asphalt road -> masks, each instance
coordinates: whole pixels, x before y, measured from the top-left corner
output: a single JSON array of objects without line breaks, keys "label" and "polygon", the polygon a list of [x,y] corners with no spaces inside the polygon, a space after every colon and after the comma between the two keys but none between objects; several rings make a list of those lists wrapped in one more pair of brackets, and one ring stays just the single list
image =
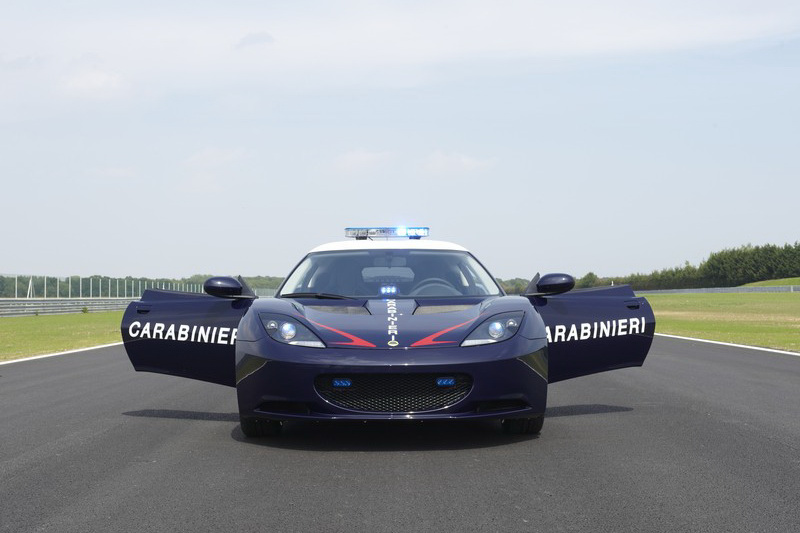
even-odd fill
[{"label": "asphalt road", "polygon": [[503,436],[497,423],[288,424],[280,440],[247,441],[240,432],[234,389],[132,370],[121,346],[0,367],[0,531],[106,532],[123,531],[593,531],[797,531],[800,525],[800,357],[658,338],[644,367],[613,372],[552,385],[545,427],[539,438]]}]

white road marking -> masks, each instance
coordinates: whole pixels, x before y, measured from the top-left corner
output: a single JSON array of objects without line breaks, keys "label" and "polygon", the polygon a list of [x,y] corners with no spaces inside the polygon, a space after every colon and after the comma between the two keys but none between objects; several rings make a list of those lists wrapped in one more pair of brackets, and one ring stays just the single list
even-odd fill
[{"label": "white road marking", "polygon": [[114,343],[84,348],[66,351],[48,354],[34,356],[7,361],[0,362],[0,366],[15,363],[63,355],[110,347],[115,346],[122,345],[122,342]]},{"label": "white road marking", "polygon": [[[662,337],[706,343],[739,348],[800,357],[800,353],[738,344],[687,337],[657,333],[654,335]],[[118,342],[109,344],[49,354],[40,355],[7,361],[0,362],[0,366],[20,362],[46,358],[74,353],[115,346],[122,345],[122,342]]]},{"label": "white road marking", "polygon": [[692,341],[707,343],[725,346],[747,349],[794,356],[800,357],[800,353],[752,346],[716,341],[687,337],[666,334],[656,333],[655,335],[669,338]]}]

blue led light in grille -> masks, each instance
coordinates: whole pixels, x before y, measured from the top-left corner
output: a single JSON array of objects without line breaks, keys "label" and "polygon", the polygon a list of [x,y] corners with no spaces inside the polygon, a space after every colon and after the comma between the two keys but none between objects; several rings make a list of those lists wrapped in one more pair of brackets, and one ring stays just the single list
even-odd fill
[{"label": "blue led light in grille", "polygon": [[456,379],[453,377],[440,377],[436,379],[436,385],[440,387],[451,387],[456,385]]},{"label": "blue led light in grille", "polygon": [[332,381],[332,386],[336,388],[344,388],[351,387],[352,385],[352,380],[348,378],[333,378]]}]

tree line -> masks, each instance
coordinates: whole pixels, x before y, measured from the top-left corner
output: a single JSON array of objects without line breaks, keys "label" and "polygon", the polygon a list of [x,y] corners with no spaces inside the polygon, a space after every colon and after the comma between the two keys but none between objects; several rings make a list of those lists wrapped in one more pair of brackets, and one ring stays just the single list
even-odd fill
[{"label": "tree line", "polygon": [[686,262],[683,266],[658,270],[648,274],[637,273],[626,276],[599,278],[591,272],[576,282],[578,287],[590,287],[612,284],[629,284],[636,290],[682,289],[687,288],[731,287],[759,281],[800,276],[800,242],[781,246],[769,244],[759,246],[747,245],[711,253],[708,258],[696,266]]},{"label": "tree line", "polygon": [[[781,246],[768,244],[759,246],[747,245],[712,253],[696,267],[687,262],[682,266],[654,271],[648,274],[639,273],[615,277],[600,277],[591,272],[576,280],[576,288],[586,288],[610,285],[629,284],[636,290],[653,290],[736,286],[758,281],[794,277],[800,277],[800,242]],[[48,297],[68,296],[70,284],[72,297],[138,295],[140,288],[151,287],[179,288],[186,285],[198,285],[201,289],[205,280],[213,276],[209,274],[198,274],[185,278],[110,278],[106,276],[83,277],[80,284],[78,275],[58,280],[54,277],[46,277]],[[252,289],[276,289],[284,279],[276,276],[244,276],[245,280]],[[508,294],[522,294],[530,282],[528,278],[496,279]],[[13,298],[15,294],[15,278],[11,276],[0,276],[0,297]],[[17,280],[17,295],[22,298],[26,297],[30,276],[20,276]],[[34,296],[43,298],[45,277],[33,276]]]},{"label": "tree line", "polygon": [[[648,290],[726,287],[731,287],[764,280],[796,277],[800,276],[800,242],[781,246],[769,244],[759,246],[747,245],[711,253],[708,258],[696,266],[686,262],[683,266],[658,270],[648,274],[640,273],[614,277],[601,277],[591,272],[576,280],[576,288],[586,288],[611,285],[628,284],[635,290]],[[512,294],[521,294],[530,280],[515,278],[508,280],[498,279],[506,292]]]}]

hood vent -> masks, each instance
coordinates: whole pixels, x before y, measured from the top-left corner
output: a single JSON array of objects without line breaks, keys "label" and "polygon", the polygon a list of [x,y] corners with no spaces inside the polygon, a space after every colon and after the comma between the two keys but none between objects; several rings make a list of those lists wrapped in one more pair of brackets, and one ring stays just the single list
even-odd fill
[{"label": "hood vent", "polygon": [[315,311],[338,314],[361,315],[370,315],[369,311],[364,306],[349,306],[333,305],[329,306],[313,305],[307,305],[305,309],[311,309]]},{"label": "hood vent", "polygon": [[464,311],[473,307],[473,305],[431,305],[429,306],[420,306],[416,308],[413,315],[420,315],[446,313]]}]

